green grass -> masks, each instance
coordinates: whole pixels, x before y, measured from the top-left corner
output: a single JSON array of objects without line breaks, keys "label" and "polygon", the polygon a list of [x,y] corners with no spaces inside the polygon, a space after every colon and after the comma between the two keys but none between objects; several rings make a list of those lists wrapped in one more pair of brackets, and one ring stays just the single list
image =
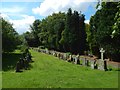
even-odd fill
[{"label": "green grass", "polygon": [[1,90],[2,86],[2,72],[0,70],[0,90]]},{"label": "green grass", "polygon": [[[34,62],[32,64],[31,62],[32,68],[29,70],[25,70],[21,73],[15,73],[14,69],[12,68],[6,70],[6,69],[2,71],[2,87],[5,88],[118,88],[118,71],[107,71],[93,70],[89,67],[82,66],[73,64],[62,60],[60,60],[56,57],[49,55],[41,53],[35,52],[36,51],[31,51],[33,58],[32,58]],[[7,61],[10,63],[12,63],[12,61],[9,57],[9,61],[8,61],[7,58],[4,60]],[[13,55],[15,57],[17,58],[17,56],[15,52],[15,56]],[[4,68],[9,64],[6,62],[7,64]],[[21,55],[18,52],[17,53],[17,54]],[[5,57],[4,56],[3,61],[4,59]],[[13,66],[14,68],[14,63]]]}]

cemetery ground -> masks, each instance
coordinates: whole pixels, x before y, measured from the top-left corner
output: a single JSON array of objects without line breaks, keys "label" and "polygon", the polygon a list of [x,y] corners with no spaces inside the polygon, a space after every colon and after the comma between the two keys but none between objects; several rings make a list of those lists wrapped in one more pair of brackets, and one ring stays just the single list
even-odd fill
[{"label": "cemetery ground", "polygon": [[17,61],[21,56],[21,54],[19,50],[17,50],[13,53],[11,53],[7,55],[3,55],[3,65],[2,70],[3,68],[2,75],[2,88],[118,88],[118,72],[120,71],[117,71],[114,69],[110,71],[104,71],[92,69],[89,67],[77,65],[67,62],[66,62],[63,60],[58,59],[58,58],[51,55],[46,54],[30,50],[32,56],[32,60],[35,62],[30,63],[31,67],[30,66],[30,70],[23,70],[23,72],[16,73],[14,69]]}]

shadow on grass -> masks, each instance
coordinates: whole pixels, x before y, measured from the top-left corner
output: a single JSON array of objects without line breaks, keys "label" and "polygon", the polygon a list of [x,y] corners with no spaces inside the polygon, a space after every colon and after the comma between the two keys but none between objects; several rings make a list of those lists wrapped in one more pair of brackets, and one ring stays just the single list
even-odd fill
[{"label": "shadow on grass", "polygon": [[20,59],[18,58],[22,57],[22,54],[14,53],[3,53],[2,56],[2,70],[4,71],[15,70],[16,62]]}]

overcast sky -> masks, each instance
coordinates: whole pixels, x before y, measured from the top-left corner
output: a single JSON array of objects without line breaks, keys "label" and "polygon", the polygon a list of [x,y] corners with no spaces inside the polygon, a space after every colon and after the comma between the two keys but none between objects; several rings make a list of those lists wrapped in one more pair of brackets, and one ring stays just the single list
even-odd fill
[{"label": "overcast sky", "polygon": [[21,34],[27,31],[29,31],[29,25],[31,25],[33,23],[35,19],[39,19],[41,20],[47,16],[53,14],[51,13],[56,13],[60,11],[63,12],[67,12],[68,8],[72,8],[72,10],[77,10],[79,12],[81,11],[85,16],[86,21],[84,22],[89,23],[90,16],[91,16],[92,14],[93,16],[96,11],[96,9],[95,8],[98,0],[91,0],[91,3],[90,0],[17,0],[19,1],[15,0],[2,0],[2,2],[0,2],[0,3],[2,7],[0,7],[0,12],[2,17],[12,23],[13,23],[13,26],[18,33]]}]

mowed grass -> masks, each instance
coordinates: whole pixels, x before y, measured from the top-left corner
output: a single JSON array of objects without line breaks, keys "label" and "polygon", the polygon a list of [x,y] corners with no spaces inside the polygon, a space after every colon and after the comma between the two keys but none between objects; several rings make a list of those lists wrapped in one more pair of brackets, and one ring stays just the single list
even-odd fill
[{"label": "mowed grass", "polygon": [[0,70],[0,90],[2,87],[2,72]]},{"label": "mowed grass", "polygon": [[[89,67],[82,66],[73,64],[62,60],[60,60],[56,57],[42,53],[36,52],[31,50],[32,58],[34,62],[32,64],[31,62],[32,68],[29,70],[25,70],[21,73],[15,73],[15,70],[11,69],[13,70],[2,71],[2,87],[5,88],[118,88],[118,71],[107,71],[93,70]],[[12,60],[11,61],[12,63]]]}]

